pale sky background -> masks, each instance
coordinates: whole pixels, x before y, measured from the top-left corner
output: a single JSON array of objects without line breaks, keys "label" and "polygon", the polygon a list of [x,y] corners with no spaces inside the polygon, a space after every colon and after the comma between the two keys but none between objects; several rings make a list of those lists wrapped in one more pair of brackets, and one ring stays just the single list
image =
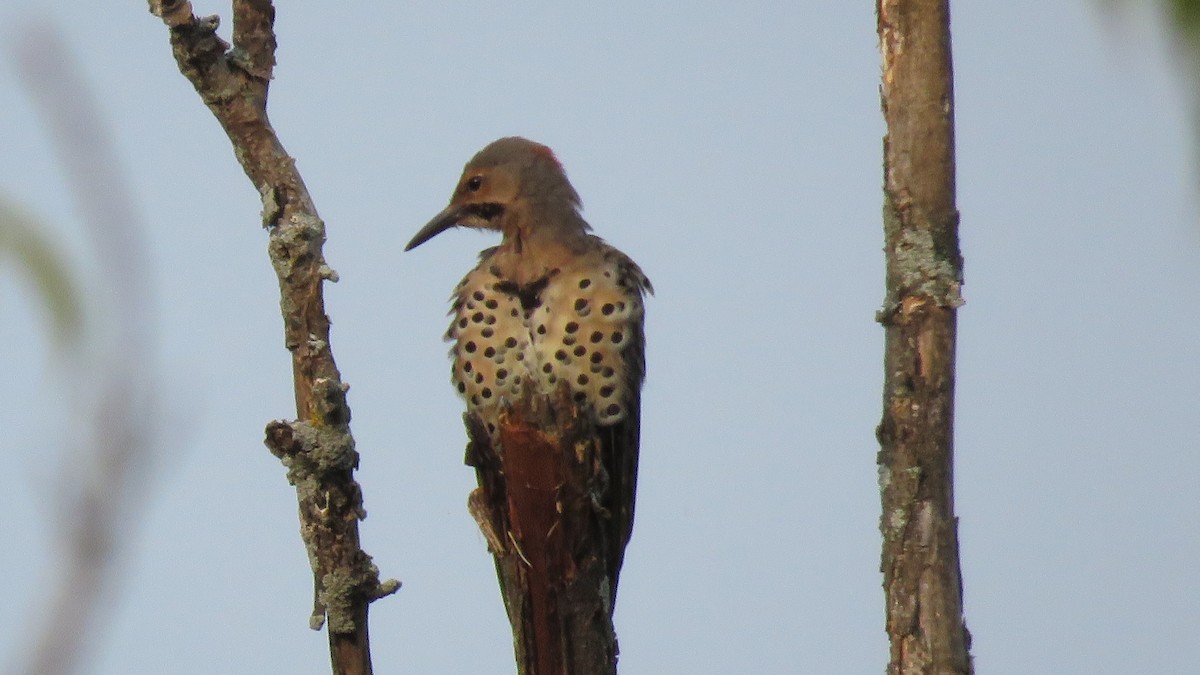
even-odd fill
[{"label": "pale sky background", "polygon": [[[566,166],[597,232],[639,261],[659,292],[648,304],[648,361],[638,518],[622,576],[617,616],[623,675],[760,673],[879,674],[886,664],[876,470],[883,331],[872,318],[882,299],[880,102],[873,1],[696,3],[665,10],[642,3],[280,3],[272,118],[328,224],[327,259],[343,279],[326,289],[335,353],[350,390],[368,517],[362,527],[365,548],[404,589],[371,608],[376,673],[513,673],[510,637],[486,546],[464,506],[474,475],[462,462],[465,436],[441,338],[450,290],[493,236],[455,230],[406,255],[401,247],[446,202],[465,160],[493,138],[518,133],[553,146]],[[967,271],[959,341],[956,479],[967,620],[980,673],[1198,673],[1200,660],[1200,219],[1184,75],[1151,13],[1106,15],[1096,1],[953,2],[961,236]],[[120,576],[81,672],[99,674],[328,673],[326,638],[306,628],[312,581],[297,530],[295,495],[261,441],[266,421],[294,414],[275,278],[266,256],[258,196],[235,162],[226,138],[171,59],[166,30],[140,1],[94,3],[0,0],[4,43],[45,19],[63,30],[101,105],[146,225],[155,298],[165,443],[139,514],[129,519]],[[0,388],[0,530],[7,550],[0,565],[0,665],[11,662],[36,621],[59,554],[49,540],[72,375],[58,368],[28,284],[5,263],[0,272],[0,331],[7,385]],[[48,138],[16,76],[9,49],[0,71],[0,190],[51,223],[83,271],[105,263],[89,259]],[[197,12],[230,15],[226,3],[202,2]]]}]

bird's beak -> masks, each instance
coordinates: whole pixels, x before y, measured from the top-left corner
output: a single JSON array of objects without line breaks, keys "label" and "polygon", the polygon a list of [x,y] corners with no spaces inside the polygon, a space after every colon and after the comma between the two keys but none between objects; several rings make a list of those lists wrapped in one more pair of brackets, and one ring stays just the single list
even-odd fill
[{"label": "bird's beak", "polygon": [[461,205],[451,204],[426,224],[412,239],[403,250],[409,251],[432,238],[443,231],[460,224],[466,215]]}]

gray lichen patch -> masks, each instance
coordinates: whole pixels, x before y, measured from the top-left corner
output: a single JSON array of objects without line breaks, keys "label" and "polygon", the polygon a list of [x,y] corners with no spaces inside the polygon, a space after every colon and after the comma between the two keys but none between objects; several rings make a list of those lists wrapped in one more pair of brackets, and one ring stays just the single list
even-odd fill
[{"label": "gray lichen patch", "polygon": [[893,271],[898,277],[901,286],[910,292],[935,297],[941,305],[956,307],[964,304],[959,291],[961,283],[953,262],[936,245],[932,234],[929,230],[914,228],[903,228],[894,246]]},{"label": "gray lichen patch", "polygon": [[[939,238],[933,227],[910,224],[908,219],[929,220],[918,215],[912,204],[902,199],[898,204],[885,189],[885,202],[883,211],[890,294],[877,319],[885,323],[892,312],[896,310],[902,297],[918,296],[930,299],[939,307],[956,308],[965,304],[961,292],[962,283],[961,262],[953,235]],[[952,213],[948,218],[956,222],[957,214]]]}]

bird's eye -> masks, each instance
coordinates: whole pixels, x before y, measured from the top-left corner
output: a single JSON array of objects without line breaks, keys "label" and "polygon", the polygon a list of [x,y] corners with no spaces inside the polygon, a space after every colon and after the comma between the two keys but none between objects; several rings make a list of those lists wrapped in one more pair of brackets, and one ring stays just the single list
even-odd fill
[{"label": "bird's eye", "polygon": [[477,175],[472,177],[466,182],[466,186],[469,191],[473,192],[478,191],[481,187],[483,183],[483,177]]}]

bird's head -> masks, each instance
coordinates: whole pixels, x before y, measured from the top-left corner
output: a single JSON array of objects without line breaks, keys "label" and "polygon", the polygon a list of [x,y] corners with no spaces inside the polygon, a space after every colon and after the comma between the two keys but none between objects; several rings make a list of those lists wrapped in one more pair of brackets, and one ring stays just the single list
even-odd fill
[{"label": "bird's head", "polygon": [[519,137],[506,137],[493,142],[477,153],[466,165],[448,206],[425,225],[405,247],[407,252],[447,229],[457,226],[501,231],[507,241],[526,242],[542,237],[553,237],[587,232],[588,227],[579,215],[580,200],[556,157],[548,147]]}]

